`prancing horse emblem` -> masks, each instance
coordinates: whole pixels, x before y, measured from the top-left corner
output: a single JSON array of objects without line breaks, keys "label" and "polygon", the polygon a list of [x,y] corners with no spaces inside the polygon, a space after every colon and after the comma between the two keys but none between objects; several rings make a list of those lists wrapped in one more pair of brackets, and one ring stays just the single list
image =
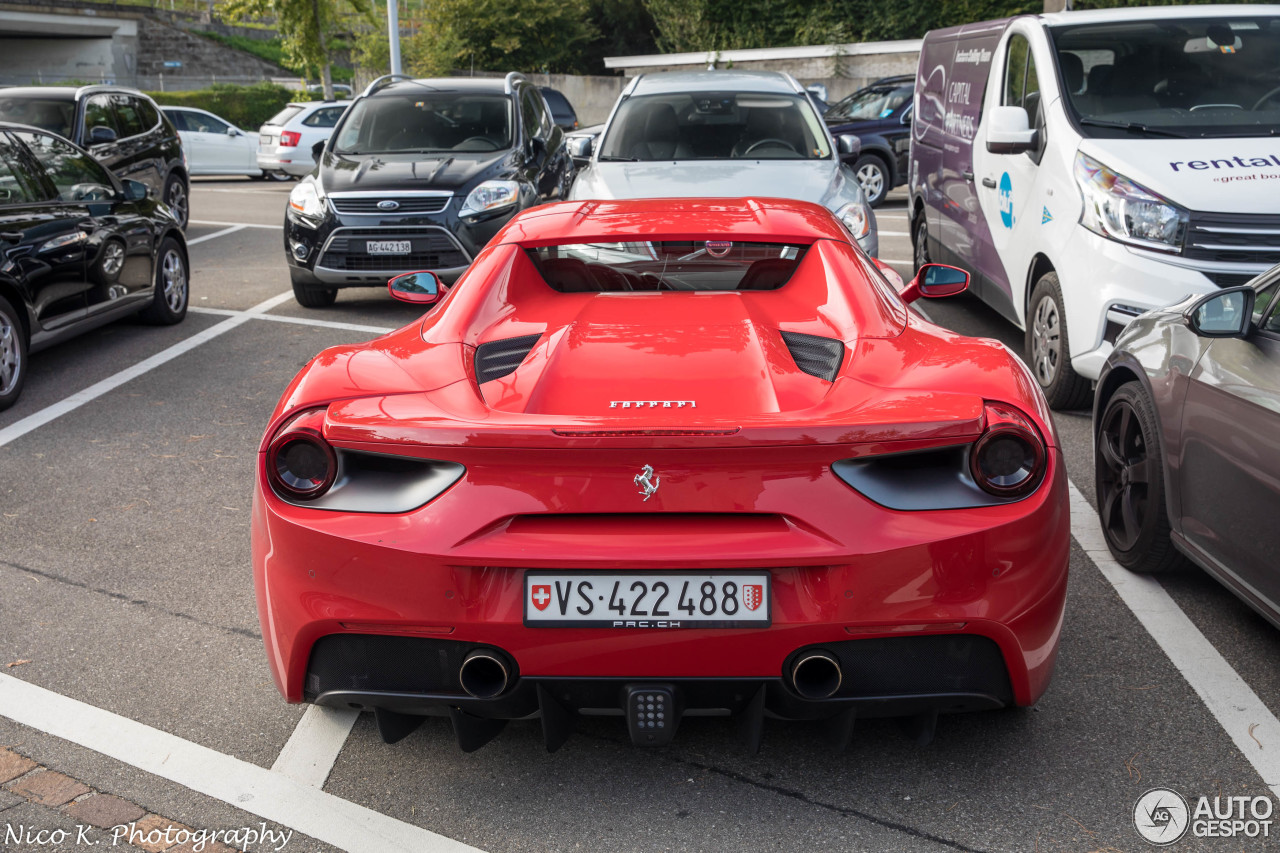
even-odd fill
[{"label": "prancing horse emblem", "polygon": [[655,477],[653,467],[649,465],[645,465],[641,474],[637,475],[633,481],[635,485],[641,488],[640,494],[644,495],[644,501],[648,501],[657,491],[660,485],[660,477]]}]

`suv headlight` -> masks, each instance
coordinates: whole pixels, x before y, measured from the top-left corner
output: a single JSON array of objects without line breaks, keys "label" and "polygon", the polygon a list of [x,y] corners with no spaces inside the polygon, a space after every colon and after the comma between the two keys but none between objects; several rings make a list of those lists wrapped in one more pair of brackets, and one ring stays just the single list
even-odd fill
[{"label": "suv headlight", "polygon": [[1074,168],[1074,175],[1083,197],[1083,211],[1080,222],[1091,231],[1120,242],[1166,252],[1180,250],[1186,233],[1189,213],[1084,154],[1077,151]]},{"label": "suv headlight", "polygon": [[317,192],[314,182],[310,181],[298,183],[291,191],[289,197],[289,212],[299,217],[316,221],[324,216],[324,205]]},{"label": "suv headlight", "polygon": [[856,239],[861,239],[869,233],[870,227],[870,218],[865,207],[862,203],[851,203],[843,206],[836,213],[837,217],[853,235]]},{"label": "suv headlight", "polygon": [[516,181],[493,180],[483,182],[472,190],[467,197],[460,211],[461,216],[470,216],[492,212],[516,204],[519,199],[519,185]]}]

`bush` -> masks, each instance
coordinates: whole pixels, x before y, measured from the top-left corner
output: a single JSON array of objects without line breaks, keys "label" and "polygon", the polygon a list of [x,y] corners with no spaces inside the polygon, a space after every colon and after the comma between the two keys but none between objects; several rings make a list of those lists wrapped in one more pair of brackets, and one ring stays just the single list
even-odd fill
[{"label": "bush", "polygon": [[249,85],[216,84],[206,89],[186,91],[147,92],[161,106],[183,106],[207,110],[250,132],[256,131],[259,126],[290,102],[306,101],[316,99],[311,93],[287,88],[268,82]]}]

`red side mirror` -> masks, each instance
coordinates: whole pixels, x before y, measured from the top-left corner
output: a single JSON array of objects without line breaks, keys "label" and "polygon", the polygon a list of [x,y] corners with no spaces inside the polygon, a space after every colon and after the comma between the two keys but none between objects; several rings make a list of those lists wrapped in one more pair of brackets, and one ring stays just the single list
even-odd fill
[{"label": "red side mirror", "polygon": [[915,277],[899,295],[908,304],[921,297],[936,298],[956,295],[963,292],[968,288],[970,280],[969,273],[956,267],[933,263],[922,265]]},{"label": "red side mirror", "polygon": [[422,304],[431,304],[436,302],[443,296],[443,286],[439,279],[434,273],[427,271],[420,271],[402,274],[391,279],[388,283],[388,290],[393,297],[401,301]]}]

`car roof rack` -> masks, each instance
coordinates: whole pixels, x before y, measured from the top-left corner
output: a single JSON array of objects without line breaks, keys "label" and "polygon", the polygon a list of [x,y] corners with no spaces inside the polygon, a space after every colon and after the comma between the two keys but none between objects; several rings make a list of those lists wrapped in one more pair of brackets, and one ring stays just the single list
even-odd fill
[{"label": "car roof rack", "polygon": [[361,97],[366,97],[385,87],[390,85],[397,81],[406,80],[411,81],[415,79],[411,75],[401,74],[389,74],[377,78],[369,84],[361,95]]},{"label": "car roof rack", "polygon": [[515,81],[528,81],[528,78],[522,73],[513,71],[507,74],[504,83],[504,94],[512,94]]},{"label": "car roof rack", "polygon": [[91,84],[76,88],[76,98],[78,99],[84,95],[91,94],[97,92],[125,92],[131,94],[143,94],[141,91],[131,87],[108,84]]}]

